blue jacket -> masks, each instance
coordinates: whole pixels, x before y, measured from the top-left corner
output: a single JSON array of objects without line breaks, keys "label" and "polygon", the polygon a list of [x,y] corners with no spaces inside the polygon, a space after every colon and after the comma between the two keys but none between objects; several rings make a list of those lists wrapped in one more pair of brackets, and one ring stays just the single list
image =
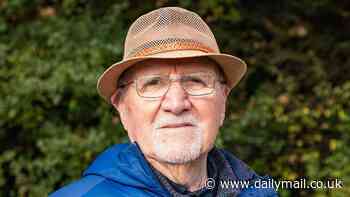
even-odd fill
[{"label": "blue jacket", "polygon": [[[116,197],[128,197],[132,196],[141,197],[163,197],[170,196],[169,192],[162,187],[139,148],[136,144],[119,144],[112,147],[103,152],[88,168],[83,174],[81,179],[66,186],[51,194],[49,197]],[[227,152],[225,152],[225,157],[229,162],[234,172],[240,180],[252,179],[267,179],[264,177],[260,177],[253,172],[247,169],[245,164]],[[238,196],[245,197],[264,197],[277,196],[276,192],[272,189],[262,189],[251,186],[242,190]]]}]

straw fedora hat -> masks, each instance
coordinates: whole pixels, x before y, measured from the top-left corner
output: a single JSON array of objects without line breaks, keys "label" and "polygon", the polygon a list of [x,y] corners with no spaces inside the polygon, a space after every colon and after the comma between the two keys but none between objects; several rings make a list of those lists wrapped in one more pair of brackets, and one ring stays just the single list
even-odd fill
[{"label": "straw fedora hat", "polygon": [[227,54],[220,53],[216,40],[212,32],[206,23],[202,20],[200,16],[195,13],[179,7],[166,7],[157,9],[139,17],[130,27],[125,40],[124,49],[124,53],[122,61],[116,63],[107,68],[99,78],[97,85],[98,93],[110,104],[110,98],[118,86],[117,82],[120,75],[127,69],[137,63],[149,59],[171,59],[193,57],[207,57],[217,62],[221,67],[225,75],[230,91],[241,79],[246,71],[246,63],[237,57]]}]

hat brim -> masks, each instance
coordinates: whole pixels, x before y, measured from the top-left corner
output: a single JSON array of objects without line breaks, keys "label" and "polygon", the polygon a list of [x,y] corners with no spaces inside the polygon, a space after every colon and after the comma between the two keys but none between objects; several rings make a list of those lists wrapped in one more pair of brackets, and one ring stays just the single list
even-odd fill
[{"label": "hat brim", "polygon": [[218,63],[221,67],[226,77],[228,86],[229,86],[230,90],[237,85],[244,75],[246,71],[247,67],[245,62],[239,58],[228,54],[216,53],[206,53],[201,51],[195,50],[178,50],[174,51],[170,51],[147,56],[130,58],[116,63],[112,65],[102,73],[98,80],[97,88],[99,95],[103,97],[110,104],[110,98],[116,90],[117,85],[117,81],[121,74],[127,69],[137,63],[145,60],[154,59],[176,59],[180,58],[201,57],[207,57],[213,60]]}]

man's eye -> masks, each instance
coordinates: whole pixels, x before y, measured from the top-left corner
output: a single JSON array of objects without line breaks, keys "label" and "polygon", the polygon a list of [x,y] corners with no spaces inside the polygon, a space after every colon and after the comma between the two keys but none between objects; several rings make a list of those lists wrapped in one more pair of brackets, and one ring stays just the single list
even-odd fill
[{"label": "man's eye", "polygon": [[160,79],[156,78],[158,79],[151,79],[145,82],[145,85],[156,85],[160,84]]},{"label": "man's eye", "polygon": [[200,83],[204,84],[205,83],[202,79],[198,78],[191,78],[191,81],[196,83]]},{"label": "man's eye", "polygon": [[202,78],[189,76],[187,77],[186,77],[182,80],[186,83],[188,83],[202,85],[206,85],[206,84],[205,80],[201,79]]}]

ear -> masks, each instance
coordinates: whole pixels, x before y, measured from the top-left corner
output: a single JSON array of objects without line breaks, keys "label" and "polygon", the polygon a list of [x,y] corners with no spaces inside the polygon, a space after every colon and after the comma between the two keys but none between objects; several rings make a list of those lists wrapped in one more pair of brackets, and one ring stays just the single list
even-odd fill
[{"label": "ear", "polygon": [[229,89],[228,85],[224,84],[222,84],[222,92],[224,100],[225,103],[224,108],[221,114],[220,115],[220,126],[222,126],[224,122],[226,110],[226,105],[228,97],[230,92],[230,87]]},{"label": "ear", "polygon": [[122,122],[125,129],[127,129],[126,126],[125,122],[124,120],[127,115],[127,106],[126,108],[124,101],[123,103],[121,96],[122,98],[121,91],[123,90],[117,89],[110,98],[110,101],[111,103],[114,107],[118,113],[119,115],[119,117]]},{"label": "ear", "polygon": [[230,89],[227,84],[223,84],[222,87],[223,85],[223,93],[226,98],[229,96],[230,90]]},{"label": "ear", "polygon": [[117,96],[120,94],[120,90],[117,89],[112,95],[110,98],[110,101],[111,103],[118,112],[119,112],[118,108],[119,109],[120,98],[119,97],[121,96]]},{"label": "ear", "polygon": [[224,126],[223,125],[225,118],[225,111],[223,111],[220,115],[220,126]]},{"label": "ear", "polygon": [[121,97],[121,90],[116,90],[111,97],[110,100],[111,103],[118,112],[119,116],[119,118],[125,130],[127,131],[128,135],[129,138],[131,142],[135,142],[133,134],[131,133],[128,126],[128,122],[126,119],[128,113],[128,109],[122,101]]}]

